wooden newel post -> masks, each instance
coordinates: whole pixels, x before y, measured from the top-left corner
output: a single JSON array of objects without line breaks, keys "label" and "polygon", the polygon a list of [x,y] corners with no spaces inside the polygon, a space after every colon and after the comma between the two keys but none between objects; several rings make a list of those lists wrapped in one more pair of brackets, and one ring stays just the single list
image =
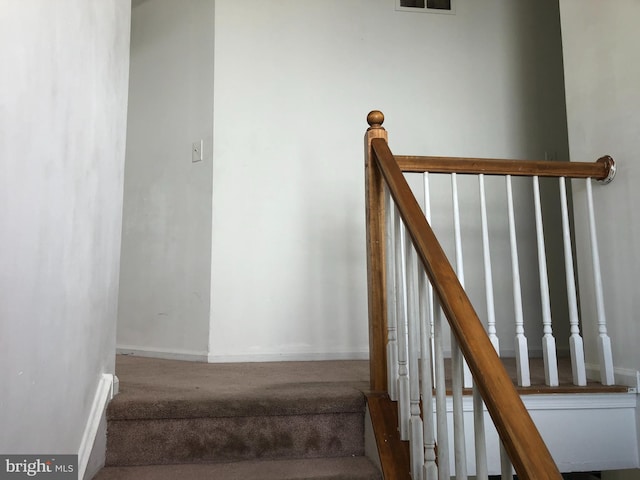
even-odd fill
[{"label": "wooden newel post", "polygon": [[384,187],[382,175],[375,161],[371,143],[374,138],[382,138],[387,141],[387,132],[382,126],[384,119],[382,112],[375,110],[368,113],[367,120],[369,126],[365,135],[365,176],[367,264],[368,300],[370,367],[370,389],[375,392],[386,392],[387,386],[386,348],[387,338],[387,313],[385,252],[385,202]]}]

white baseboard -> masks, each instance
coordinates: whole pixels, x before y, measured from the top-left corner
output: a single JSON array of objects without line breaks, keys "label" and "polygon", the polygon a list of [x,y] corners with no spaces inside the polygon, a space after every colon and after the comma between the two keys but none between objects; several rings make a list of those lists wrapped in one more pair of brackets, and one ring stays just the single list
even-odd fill
[{"label": "white baseboard", "polygon": [[[614,379],[616,384],[628,386],[639,391],[640,391],[640,374],[637,370],[619,367],[614,367]],[[586,363],[585,366],[588,379],[600,380],[600,369],[598,365]]]},{"label": "white baseboard", "polygon": [[[529,412],[538,411],[549,411],[560,410],[564,411],[581,410],[602,410],[627,409],[635,410],[637,402],[636,395],[628,392],[626,393],[608,393],[582,394],[582,393],[567,395],[551,394],[535,394],[521,395],[521,399]],[[466,394],[462,400],[463,412],[474,412],[473,397]],[[447,413],[453,412],[453,397],[449,395],[446,399]],[[487,407],[483,403],[483,410],[487,413]],[[433,409],[434,415],[436,412],[435,403]]]},{"label": "white baseboard", "polygon": [[117,345],[116,350],[116,354],[186,361],[216,363],[240,363],[263,362],[292,361],[312,361],[335,360],[368,360],[369,356],[368,351],[343,352],[317,352],[249,354],[224,354],[222,355],[210,354],[204,351],[195,351],[171,349],[160,349],[129,345]]},{"label": "white baseboard", "polygon": [[110,374],[102,374],[94,398],[86,425],[82,437],[78,453],[78,478],[83,480],[101,421],[108,403],[113,397],[113,385],[114,375]]},{"label": "white baseboard", "polygon": [[210,354],[208,357],[208,363],[241,363],[264,362],[304,361],[350,360],[369,360],[369,355],[368,351],[357,351],[355,352],[333,352],[311,353],[279,353],[257,354],[223,355],[218,355]]},{"label": "white baseboard", "polygon": [[199,362],[208,362],[208,352],[204,351],[181,350],[175,349],[160,349],[147,347],[127,345],[116,345],[116,353],[118,354],[138,356],[155,358]]}]

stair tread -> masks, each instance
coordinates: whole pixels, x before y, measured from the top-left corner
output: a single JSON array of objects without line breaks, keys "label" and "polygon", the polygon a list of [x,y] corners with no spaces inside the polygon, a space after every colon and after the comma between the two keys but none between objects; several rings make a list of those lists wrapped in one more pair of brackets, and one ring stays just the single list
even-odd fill
[{"label": "stair tread", "polygon": [[215,479],[226,480],[375,480],[381,479],[381,475],[377,468],[364,456],[282,460],[257,460],[229,463],[207,464],[151,465],[147,466],[111,467],[105,467],[95,476],[93,480],[171,480],[187,478],[193,480]]},{"label": "stair tread", "polygon": [[308,387],[303,391],[290,390],[269,394],[256,393],[254,397],[248,398],[240,395],[223,397],[200,396],[181,392],[182,398],[171,398],[143,399],[132,397],[129,391],[124,391],[114,398],[109,406],[107,416],[108,420],[139,420],[220,417],[244,417],[296,415],[354,412],[362,411],[364,407],[364,397],[362,391],[346,387],[334,387],[328,386],[323,389],[319,387]]},{"label": "stair tread", "polygon": [[109,405],[107,415],[109,420],[251,416],[297,415],[302,414],[349,412],[363,411],[364,399],[362,391],[368,389],[368,361],[282,362],[244,364],[206,364],[118,355],[116,371],[120,380],[120,392]]},{"label": "stair tread", "polygon": [[365,400],[362,390],[367,387],[368,361],[284,362],[234,364],[208,364],[118,355],[116,369],[120,382],[120,392],[110,403],[107,413],[108,420],[106,465],[113,466],[233,462],[252,460],[360,456],[364,450],[364,422]]}]

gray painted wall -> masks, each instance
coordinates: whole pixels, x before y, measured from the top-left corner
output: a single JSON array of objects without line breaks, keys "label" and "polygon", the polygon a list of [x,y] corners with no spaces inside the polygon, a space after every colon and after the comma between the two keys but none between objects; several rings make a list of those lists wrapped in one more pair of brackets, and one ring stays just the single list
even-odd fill
[{"label": "gray painted wall", "polygon": [[[363,155],[362,141],[367,113],[376,107],[386,113],[391,148],[397,153],[539,159],[547,152],[564,159],[567,151],[558,6],[557,2],[459,1],[455,15],[395,12],[393,0],[342,0],[315,2],[271,0],[217,0],[215,16],[215,103],[214,120],[211,360],[345,357],[367,355]],[[531,217],[519,218],[520,232],[529,248],[522,248],[521,263],[525,276],[524,297],[534,300],[539,295]],[[498,314],[504,326],[504,348],[513,348],[513,307],[509,291],[499,297]],[[444,239],[451,238],[448,191],[444,186],[436,193]],[[495,243],[495,260],[504,259],[494,274],[498,284],[510,286],[510,267],[504,244]],[[493,227],[504,230],[506,221],[504,188],[491,190],[491,203],[499,210]],[[532,350],[541,338],[540,317],[532,304],[529,334]],[[479,244],[476,216],[468,209],[463,212],[467,235]],[[470,286],[483,275],[480,265],[465,271]],[[477,187],[462,188],[464,198],[477,205]],[[471,292],[482,315],[484,307],[483,292]],[[532,204],[531,192],[525,191],[516,201]],[[466,243],[468,258],[478,254]]]},{"label": "gray painted wall", "polygon": [[[640,16],[640,1],[622,0],[606,3],[595,0],[560,0],[570,152],[572,160],[592,159],[608,153],[616,160],[618,172],[612,183],[606,186],[594,185],[593,192],[604,292],[606,318],[613,351],[613,360],[617,382],[638,386],[640,366],[640,335],[638,281],[640,277],[640,212],[637,207],[639,200],[640,160],[637,155],[640,148],[640,55],[638,49],[640,38],[636,22]],[[581,298],[582,321],[589,328],[585,334],[588,361],[597,365],[596,334],[597,316],[594,291],[591,287]],[[586,187],[574,188],[574,207],[576,222],[576,242],[579,250],[588,251],[590,246],[585,205]],[[639,478],[640,469],[603,473],[603,480],[629,480]],[[589,261],[578,264],[581,284],[590,286],[593,270]],[[640,436],[640,409],[636,409],[637,432]]]},{"label": "gray painted wall", "polygon": [[[127,139],[118,334],[118,347],[124,351],[161,351],[203,360],[207,359],[210,305],[212,168],[211,156],[213,127],[213,0],[155,0],[137,3],[132,10],[130,90]],[[196,139],[205,139],[204,161],[192,164],[191,145]]]},{"label": "gray painted wall", "polygon": [[[168,0],[134,2],[132,17],[131,77],[118,338],[120,349],[137,353],[214,361],[367,357],[365,250],[362,142],[367,111],[378,107],[386,113],[392,148],[398,153],[412,153],[522,158],[567,157],[558,2],[514,2],[510,1],[460,2],[455,15],[396,12],[392,0],[274,1],[192,0],[178,4]],[[521,255],[524,292],[531,349],[539,348],[541,333],[537,272],[531,216],[518,217],[519,234],[526,240]],[[498,297],[504,351],[513,350],[513,307],[507,242],[494,242],[495,281],[507,290]],[[468,208],[463,210],[467,285],[482,284],[482,268],[469,262],[479,254],[478,217]],[[434,223],[452,252],[448,185],[434,186],[437,210]],[[504,236],[506,217],[504,185],[488,186],[495,213],[491,229]],[[205,162],[190,163],[191,141],[214,134],[215,144],[205,141]],[[462,199],[477,205],[477,186],[462,182]],[[485,310],[483,290],[470,289],[481,316]],[[519,210],[533,202],[529,187],[516,198]],[[566,317],[564,303],[555,304],[558,318]],[[555,331],[562,337],[562,321]]]},{"label": "gray painted wall", "polygon": [[[569,140],[572,160],[594,159],[609,153],[618,163],[618,172],[613,182],[605,187],[597,185],[593,188],[605,299],[607,317],[614,355],[614,364],[618,369],[618,373],[635,376],[640,369],[640,336],[638,282],[640,275],[640,259],[638,248],[640,237],[640,212],[637,207],[640,196],[637,186],[640,172],[638,153],[640,145],[640,54],[637,47],[640,40],[637,21],[640,16],[640,3],[633,0],[620,0],[611,5],[592,0],[561,0],[563,46],[565,67]],[[576,218],[578,248],[588,251],[589,246],[585,202],[585,187],[575,188],[574,206]],[[591,289],[583,296],[581,304],[583,319],[589,325],[595,325],[595,309],[594,294]],[[589,284],[593,272],[589,261],[579,264],[582,283]],[[589,345],[595,345],[595,334],[584,338]],[[593,356],[587,360],[596,361]]]},{"label": "gray painted wall", "polygon": [[113,373],[118,286],[129,52],[130,4],[128,0],[89,2],[82,0],[31,0],[24,2],[0,0],[0,56],[3,65],[0,75],[0,373],[2,388],[0,400],[0,453],[77,453],[101,373]]}]

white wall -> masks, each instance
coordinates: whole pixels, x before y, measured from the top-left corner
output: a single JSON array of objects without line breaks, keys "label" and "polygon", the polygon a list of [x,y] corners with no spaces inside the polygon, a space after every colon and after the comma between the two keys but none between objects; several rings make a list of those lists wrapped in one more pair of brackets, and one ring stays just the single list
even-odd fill
[{"label": "white wall", "polygon": [[[637,46],[640,39],[636,21],[640,16],[640,3],[633,0],[622,0],[609,4],[591,0],[560,0],[566,91],[567,119],[569,130],[569,142],[572,160],[590,160],[609,153],[617,162],[617,176],[610,185],[593,187],[594,201],[608,331],[613,346],[613,358],[617,382],[637,386],[640,367],[640,325],[638,321],[639,304],[637,287],[640,270],[638,243],[640,236],[640,216],[636,204],[640,199],[636,183],[640,178],[638,152],[640,145],[640,66]],[[576,239],[578,249],[586,250],[590,247],[585,200],[585,187],[574,189],[574,206],[577,232]],[[596,318],[593,289],[582,296],[581,307],[583,322],[587,325],[595,326]],[[592,269],[590,262],[583,262],[578,265],[581,284],[591,285]],[[603,473],[605,479],[636,479],[640,470]],[[585,335],[585,343],[593,347],[586,360],[597,365],[597,358],[594,354],[595,335]],[[640,435],[640,410],[636,408],[636,430]]]},{"label": "white wall", "polygon": [[[395,12],[393,0],[330,0],[319,2],[284,0],[215,1],[215,61],[212,266],[210,360],[350,357],[367,355],[363,161],[362,140],[367,112],[377,107],[386,114],[391,147],[396,153],[460,155],[541,159],[547,151],[564,158],[566,142],[557,2],[458,1],[456,16]],[[536,291],[535,253],[520,255],[526,275],[525,296]],[[509,298],[500,298],[503,319],[511,319],[513,310]],[[504,205],[504,194],[494,194],[493,204]],[[531,221],[523,219],[522,231],[531,232]],[[541,336],[538,326],[529,335],[533,342]],[[505,250],[496,244],[496,257]],[[509,282],[504,273],[496,281]],[[464,196],[476,199],[472,189]]]},{"label": "white wall", "polygon": [[[120,350],[139,353],[162,352],[178,358],[207,360],[208,345],[210,278],[212,169],[211,158],[213,124],[213,0],[145,0],[134,2],[132,16],[130,90],[126,160],[119,314],[117,340]],[[205,160],[192,164],[191,144],[198,139],[205,139]]]},{"label": "white wall", "polygon": [[33,0],[22,2],[0,0],[0,92],[0,266],[0,451],[4,453],[78,453],[83,433],[89,418],[90,410],[102,373],[113,373],[118,284],[129,48],[130,2],[126,0],[102,2]]},{"label": "white wall", "polygon": [[[640,16],[640,3],[633,0],[622,0],[605,4],[596,0],[561,0],[562,31],[570,150],[572,160],[590,161],[608,153],[617,161],[618,173],[613,182],[606,186],[593,186],[595,205],[607,317],[617,373],[632,377],[640,368],[640,323],[637,318],[640,307],[637,285],[640,274],[640,260],[638,249],[640,238],[640,213],[636,207],[640,197],[636,183],[640,178],[640,162],[638,155],[640,144],[640,68],[638,46],[640,34],[637,28],[637,20]],[[575,190],[574,202],[576,215],[578,248],[589,248],[584,200],[585,192],[583,187]],[[583,296],[581,306],[585,322],[591,324],[595,321],[594,295],[592,291]],[[582,280],[586,283],[592,273],[591,266],[586,262],[579,265]],[[596,340],[592,336],[584,335],[590,345]]]}]

